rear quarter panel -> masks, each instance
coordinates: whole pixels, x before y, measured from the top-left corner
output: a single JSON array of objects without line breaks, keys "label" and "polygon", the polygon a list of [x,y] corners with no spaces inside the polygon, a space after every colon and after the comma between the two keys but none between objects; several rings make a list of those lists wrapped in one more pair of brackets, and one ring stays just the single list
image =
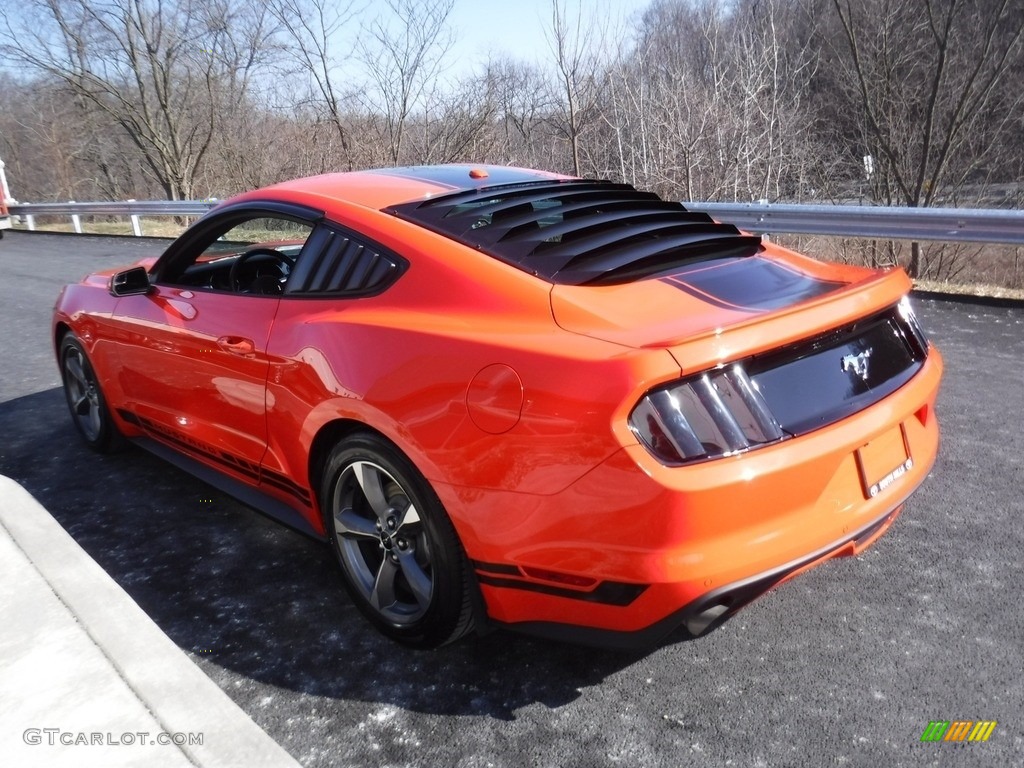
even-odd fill
[{"label": "rear quarter panel", "polygon": [[[651,383],[680,373],[668,351],[639,350],[563,331],[552,321],[548,283],[387,215],[368,213],[341,221],[408,259],[410,267],[397,283],[379,296],[359,299],[286,298],[282,301],[268,350],[272,365],[268,384],[269,466],[313,487],[307,457],[312,440],[326,424],[343,418],[367,425],[394,441],[432,482],[550,495],[565,488],[621,447],[612,432],[611,416],[623,400],[638,396]],[[510,367],[521,382],[521,403],[514,424],[498,434],[479,428],[466,402],[471,383],[483,369],[497,365]]]}]

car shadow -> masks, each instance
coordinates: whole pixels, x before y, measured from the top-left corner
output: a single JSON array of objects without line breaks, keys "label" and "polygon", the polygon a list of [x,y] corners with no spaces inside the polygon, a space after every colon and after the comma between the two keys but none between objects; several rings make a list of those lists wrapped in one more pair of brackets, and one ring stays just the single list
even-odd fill
[{"label": "car shadow", "polygon": [[328,546],[285,528],[134,446],[115,456],[98,456],[83,445],[69,420],[60,388],[0,403],[0,432],[7,438],[0,450],[0,472],[22,484],[179,647],[187,651],[222,688],[233,684],[232,674],[281,689],[314,696],[376,702],[427,713],[514,718],[516,710],[537,702],[554,708],[575,700],[586,689],[635,662],[641,656],[573,646],[498,631],[430,652],[411,651],[382,637],[363,619],[346,594]]}]

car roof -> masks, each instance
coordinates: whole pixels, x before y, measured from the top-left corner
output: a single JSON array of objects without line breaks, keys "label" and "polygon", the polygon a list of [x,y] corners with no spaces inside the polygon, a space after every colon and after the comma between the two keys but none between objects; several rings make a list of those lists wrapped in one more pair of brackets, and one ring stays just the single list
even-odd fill
[{"label": "car roof", "polygon": [[285,182],[241,197],[260,197],[266,192],[276,192],[296,202],[329,210],[332,204],[348,203],[387,213],[432,231],[554,284],[612,284],[642,279],[699,262],[750,257],[761,251],[761,237],[742,233],[734,226],[714,221],[709,215],[686,210],[685,206],[623,183],[582,179],[529,169],[488,165],[451,164],[447,165],[401,167],[322,175]]},{"label": "car roof", "polygon": [[399,204],[425,200],[441,195],[493,186],[548,181],[569,178],[548,172],[521,168],[491,165],[450,164],[444,165],[400,167],[327,174],[288,181],[266,188],[329,199],[342,200],[378,210]]}]

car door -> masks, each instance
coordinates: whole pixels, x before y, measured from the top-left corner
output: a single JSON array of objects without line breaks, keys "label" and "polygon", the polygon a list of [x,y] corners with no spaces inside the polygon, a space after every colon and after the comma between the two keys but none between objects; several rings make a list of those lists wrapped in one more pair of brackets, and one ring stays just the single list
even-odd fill
[{"label": "car door", "polygon": [[[265,251],[277,251],[294,261],[312,227],[306,222],[255,210],[240,220],[237,210],[221,227],[215,227],[160,269],[163,258],[157,263],[149,293],[121,297],[115,308],[113,320],[121,340],[119,380],[131,419],[152,436],[251,484],[259,482],[259,466],[267,446],[266,387],[268,370],[267,345],[289,269],[282,260],[277,276],[268,267],[278,259]],[[243,268],[237,277],[231,270],[237,261]],[[254,260],[245,257],[255,251],[263,251]]]},{"label": "car door", "polygon": [[320,223],[310,236],[285,287],[269,343],[271,367],[267,388],[268,450],[262,463],[262,477],[268,491],[289,502],[296,500],[308,508],[316,489],[309,486],[309,440],[327,421],[353,415],[351,404],[363,397],[381,363],[389,358],[386,349],[376,349],[365,334],[373,334],[373,320],[350,325],[350,312],[374,312],[374,298],[388,289],[403,273],[409,264],[403,257],[353,229],[333,221]]}]

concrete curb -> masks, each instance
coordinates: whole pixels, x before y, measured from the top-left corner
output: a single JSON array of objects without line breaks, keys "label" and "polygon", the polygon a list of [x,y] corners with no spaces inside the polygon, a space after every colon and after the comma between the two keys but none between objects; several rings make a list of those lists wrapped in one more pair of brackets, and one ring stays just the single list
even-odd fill
[{"label": "concrete curb", "polygon": [[[65,763],[83,765],[97,759],[101,765],[193,765],[208,768],[243,766],[254,768],[296,768],[299,764],[275,742],[174,644],[26,490],[9,478],[0,475],[0,538],[6,557],[2,566],[4,589],[15,599],[4,602],[4,617],[0,638],[9,634],[34,661],[21,665],[18,680],[24,681],[34,665],[60,664],[37,653],[51,639],[65,637],[66,644],[54,643],[49,651],[74,650],[71,669],[82,667],[82,679],[57,678],[61,690],[16,690],[26,707],[8,700],[0,710],[6,722],[0,740],[23,743],[20,753],[42,765]],[[115,718],[115,736],[155,721],[151,740],[160,730],[167,734],[202,734],[202,744],[159,745],[146,752],[140,744],[107,746],[46,744],[28,745],[22,735],[28,727],[73,730],[63,722],[14,722],[20,712],[32,712],[31,698],[44,695],[59,703],[53,713],[77,698],[84,702],[74,706],[74,723],[81,724],[84,710],[107,731],[110,724],[104,712],[104,691],[112,691],[122,709],[134,699],[133,724]],[[11,681],[5,685],[1,671],[0,690],[10,697]],[[40,680],[52,681],[44,669],[38,669]],[[13,670],[20,659],[3,659]],[[94,653],[83,632],[102,656]],[[95,692],[81,689],[95,684]],[[12,643],[0,643],[7,652]],[[63,761],[54,759],[63,751]]]}]

